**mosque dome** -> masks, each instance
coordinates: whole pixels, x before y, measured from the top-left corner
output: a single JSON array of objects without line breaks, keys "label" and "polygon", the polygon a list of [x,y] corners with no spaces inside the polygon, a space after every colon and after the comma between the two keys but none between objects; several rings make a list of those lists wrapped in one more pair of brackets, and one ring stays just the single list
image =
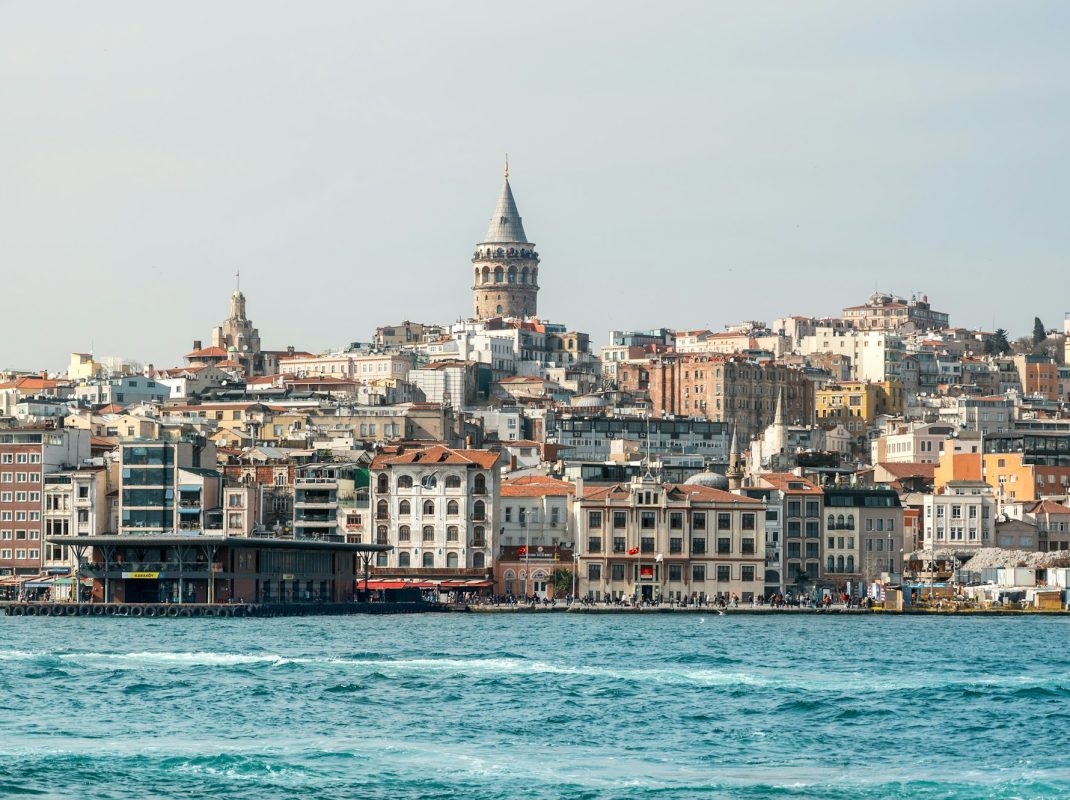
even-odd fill
[{"label": "mosque dome", "polygon": [[728,490],[729,486],[728,480],[726,476],[708,469],[692,476],[685,481],[684,485],[702,486],[722,490]]}]

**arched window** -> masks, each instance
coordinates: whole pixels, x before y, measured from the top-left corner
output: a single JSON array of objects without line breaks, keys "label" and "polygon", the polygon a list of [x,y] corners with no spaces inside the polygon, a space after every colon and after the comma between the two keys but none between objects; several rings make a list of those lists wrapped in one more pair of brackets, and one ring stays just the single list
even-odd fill
[{"label": "arched window", "polygon": [[506,580],[513,580],[517,577],[513,570],[506,570],[504,576]]},{"label": "arched window", "polygon": [[844,572],[844,556],[837,556],[837,572]]},{"label": "arched window", "polygon": [[482,501],[476,501],[473,506],[473,519],[478,520],[483,520],[486,518],[485,511],[485,503]]},{"label": "arched window", "polygon": [[398,508],[398,516],[409,516],[411,513],[411,505],[410,501],[406,500],[400,500]]},{"label": "arched window", "polygon": [[409,553],[405,551],[399,552],[398,562],[398,566],[404,568],[409,567],[411,562]]},{"label": "arched window", "polygon": [[386,473],[380,473],[377,478],[377,492],[382,494],[388,492],[388,478]]},{"label": "arched window", "polygon": [[425,500],[423,504],[422,511],[423,516],[434,516],[435,510],[434,506],[434,502],[430,500]]},{"label": "arched window", "polygon": [[847,516],[847,524],[850,529],[854,529],[855,522],[853,513]]},{"label": "arched window", "polygon": [[376,511],[376,519],[388,519],[389,516],[388,511],[388,502],[384,499],[382,499],[377,502]]},{"label": "arched window", "polygon": [[[485,557],[482,552],[478,552],[473,554],[472,561],[473,568],[485,568]],[[507,580],[509,577],[507,574]]]},{"label": "arched window", "polygon": [[852,555],[847,556],[846,565],[847,572],[854,572],[854,556]]},{"label": "arched window", "polygon": [[842,514],[837,516],[837,525],[839,528],[843,528],[845,523],[845,519],[843,515]]},{"label": "arched window", "polygon": [[503,308],[500,304],[496,306],[496,314],[501,315],[503,312]]},{"label": "arched window", "polygon": [[834,529],[835,523],[835,519],[834,515],[830,513],[827,519],[827,525],[829,529]]},{"label": "arched window", "polygon": [[411,489],[413,485],[413,478],[408,475],[403,475],[398,477],[397,482],[397,489]]},{"label": "arched window", "polygon": [[455,542],[459,541],[459,530],[457,526],[447,526],[447,542]]},{"label": "arched window", "polygon": [[498,284],[503,283],[504,277],[504,270],[500,267],[496,267],[494,271],[494,283]]},{"label": "arched window", "polygon": [[517,273],[514,267],[510,267],[508,271],[508,283],[513,284],[517,283]]},{"label": "arched window", "polygon": [[482,270],[482,283],[485,284],[489,282],[490,274],[489,266],[484,266]]},{"label": "arched window", "polygon": [[447,568],[454,569],[458,568],[458,553],[452,552],[447,554],[446,564]]},{"label": "arched window", "polygon": [[473,536],[472,547],[486,547],[485,528],[482,526],[475,526],[473,530]]},{"label": "arched window", "polygon": [[407,525],[403,525],[399,527],[399,541],[406,542],[410,541],[411,535],[411,528]]},{"label": "arched window", "polygon": [[481,275],[479,268],[475,268],[474,279],[474,283],[478,285],[480,282],[480,273]]},{"label": "arched window", "polygon": [[378,526],[376,532],[376,544],[384,545],[388,544],[387,537],[387,526]]},{"label": "arched window", "polygon": [[447,516],[454,516],[458,515],[459,511],[459,503],[455,500],[449,500],[447,504]]},{"label": "arched window", "polygon": [[527,284],[528,282],[529,272],[527,267],[525,267],[521,270],[520,277],[520,284]]},{"label": "arched window", "polygon": [[485,475],[481,473],[477,473],[474,478],[473,491],[476,494],[486,494],[486,479]]},{"label": "arched window", "polygon": [[434,530],[433,526],[424,526],[422,529],[422,542],[434,542]]},{"label": "arched window", "polygon": [[429,568],[434,566],[434,558],[433,553],[425,551],[422,556],[422,567]]},{"label": "arched window", "polygon": [[448,489],[459,489],[461,486],[461,478],[456,475],[447,475],[445,482],[445,487]]}]

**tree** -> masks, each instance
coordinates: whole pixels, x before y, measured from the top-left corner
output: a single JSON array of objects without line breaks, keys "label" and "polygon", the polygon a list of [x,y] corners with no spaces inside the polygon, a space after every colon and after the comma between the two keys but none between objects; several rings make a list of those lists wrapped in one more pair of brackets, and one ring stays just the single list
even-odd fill
[{"label": "tree", "polygon": [[1034,321],[1032,337],[1034,345],[1038,345],[1047,338],[1046,329],[1039,317],[1035,317]]},{"label": "tree", "polygon": [[562,597],[569,594],[573,591],[573,575],[572,571],[558,568],[554,570],[553,577],[554,597]]},{"label": "tree", "polygon": [[984,352],[999,355],[1003,355],[1010,351],[1011,346],[1007,338],[1007,331],[1000,327],[993,335],[985,340],[986,350]]}]

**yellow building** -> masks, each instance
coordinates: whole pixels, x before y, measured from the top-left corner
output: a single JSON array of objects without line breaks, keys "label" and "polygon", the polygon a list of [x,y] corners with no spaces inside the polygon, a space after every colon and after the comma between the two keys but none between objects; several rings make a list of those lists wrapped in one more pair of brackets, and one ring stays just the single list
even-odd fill
[{"label": "yellow building", "polygon": [[872,382],[866,381],[843,381],[829,384],[816,391],[815,406],[818,424],[831,424],[842,423],[853,436],[862,437],[867,428],[874,423],[878,415],[900,415],[903,408],[903,391],[899,381]]}]

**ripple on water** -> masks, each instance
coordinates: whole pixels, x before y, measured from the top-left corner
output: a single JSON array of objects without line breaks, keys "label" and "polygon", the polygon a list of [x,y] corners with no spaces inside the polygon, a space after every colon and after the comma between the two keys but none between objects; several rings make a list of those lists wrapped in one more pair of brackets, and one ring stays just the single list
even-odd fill
[{"label": "ripple on water", "polygon": [[1070,796],[1070,757],[1058,736],[1029,736],[1029,721],[1070,719],[1070,647],[1036,648],[1036,641],[1065,642],[1070,628],[1062,619],[972,620],[741,618],[701,627],[690,618],[425,616],[401,618],[329,618],[245,620],[222,627],[212,619],[139,626],[95,620],[11,621],[0,649],[0,683],[8,709],[0,718],[0,795],[70,796],[63,787],[90,787],[101,798],[143,796],[147,786],[162,799],[225,795],[229,800],[277,797],[386,796],[392,797],[791,798],[1029,798]]}]

